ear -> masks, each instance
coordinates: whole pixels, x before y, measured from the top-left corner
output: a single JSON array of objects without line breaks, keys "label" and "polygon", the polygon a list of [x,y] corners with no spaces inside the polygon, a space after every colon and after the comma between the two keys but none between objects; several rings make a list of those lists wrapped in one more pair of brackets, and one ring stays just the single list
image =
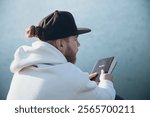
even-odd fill
[{"label": "ear", "polygon": [[64,39],[60,39],[56,40],[56,45],[57,49],[61,51],[63,53],[65,50],[65,44],[63,40]]}]

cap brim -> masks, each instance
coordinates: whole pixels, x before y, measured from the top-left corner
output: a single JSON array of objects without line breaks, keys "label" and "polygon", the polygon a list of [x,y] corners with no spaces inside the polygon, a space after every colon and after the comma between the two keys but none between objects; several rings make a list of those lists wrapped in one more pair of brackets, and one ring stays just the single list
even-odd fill
[{"label": "cap brim", "polygon": [[91,32],[91,29],[87,28],[78,28],[78,35],[86,33]]}]

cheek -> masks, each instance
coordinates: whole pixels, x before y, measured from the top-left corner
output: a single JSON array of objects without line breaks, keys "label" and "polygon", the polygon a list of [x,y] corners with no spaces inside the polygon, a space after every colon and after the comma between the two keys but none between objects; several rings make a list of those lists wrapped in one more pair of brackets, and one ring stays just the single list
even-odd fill
[{"label": "cheek", "polygon": [[76,45],[74,45],[73,49],[76,54],[78,50],[78,46]]},{"label": "cheek", "polygon": [[78,49],[78,46],[76,42],[74,41],[75,42],[71,42],[73,43],[69,45],[71,50],[73,51],[71,52],[77,53]]}]

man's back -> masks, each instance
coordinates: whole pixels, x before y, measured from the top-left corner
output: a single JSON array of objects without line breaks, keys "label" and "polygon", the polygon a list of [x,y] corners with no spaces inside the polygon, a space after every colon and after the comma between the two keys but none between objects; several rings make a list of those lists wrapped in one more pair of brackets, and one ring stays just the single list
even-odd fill
[{"label": "man's back", "polygon": [[[24,99],[40,99],[44,100],[49,99],[49,100],[54,99],[114,99],[115,95],[115,90],[114,90],[112,82],[107,80],[102,80],[98,87],[97,85],[94,81],[90,81],[88,78],[88,73],[83,72],[73,64],[68,62],[67,61],[58,50],[51,45],[44,42],[38,41],[40,42],[35,42],[31,47],[27,46],[21,47],[16,51],[15,55],[15,59],[11,65],[11,69],[14,73],[14,77],[13,77],[9,93],[8,94],[7,99],[19,99],[17,100]],[[18,64],[18,60],[19,58],[20,62]]]}]

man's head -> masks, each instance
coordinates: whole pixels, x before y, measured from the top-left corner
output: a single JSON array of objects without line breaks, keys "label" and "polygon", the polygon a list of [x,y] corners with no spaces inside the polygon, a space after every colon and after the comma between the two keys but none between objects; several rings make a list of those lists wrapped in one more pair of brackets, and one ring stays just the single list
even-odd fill
[{"label": "man's head", "polygon": [[60,51],[61,51],[62,54],[66,57],[67,61],[72,63],[75,64],[76,60],[76,55],[78,51],[78,47],[80,46],[80,42],[79,44],[77,37],[78,38],[77,34],[76,36],[70,36],[66,38],[62,39],[52,40],[54,41],[48,41],[48,43],[49,43],[55,47]]},{"label": "man's head", "polygon": [[91,30],[87,28],[77,28],[75,21],[71,13],[70,13],[66,11],[57,11],[56,9],[56,11],[52,13],[46,17],[41,20],[38,26],[31,26],[27,31],[27,36],[30,38],[35,36],[36,37],[37,37],[41,40],[49,43],[56,47],[57,49],[61,51],[64,56],[65,56],[68,61],[68,62],[75,63],[76,59],[76,54],[78,50],[79,45],[80,45],[77,39],[78,35],[90,32]]}]

